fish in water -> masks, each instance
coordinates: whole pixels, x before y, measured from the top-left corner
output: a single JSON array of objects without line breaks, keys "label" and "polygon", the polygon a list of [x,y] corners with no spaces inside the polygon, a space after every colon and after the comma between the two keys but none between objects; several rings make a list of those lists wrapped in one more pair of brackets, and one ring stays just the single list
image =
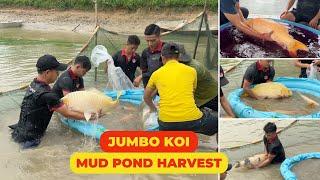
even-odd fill
[{"label": "fish in water", "polygon": [[[61,99],[63,103],[67,105],[67,107],[75,111],[81,112],[84,113],[85,119],[88,121],[93,113],[98,114],[100,112],[103,114],[107,113],[119,103],[118,99],[114,101],[109,97],[105,95],[101,92],[95,89],[90,89],[92,90],[82,91],[78,91],[69,93]],[[119,94],[118,97],[120,96]]]},{"label": "fish in water", "polygon": [[[288,97],[292,96],[292,91],[282,84],[277,82],[270,82],[266,83],[262,83],[257,85],[252,88],[252,91],[258,96],[265,99],[267,98],[272,99]],[[247,96],[246,92],[243,96]]]},{"label": "fish in water", "polygon": [[297,51],[300,50],[304,51],[309,52],[309,50],[307,46],[299,41],[294,39],[289,33],[289,31],[287,27],[283,25],[272,20],[260,18],[253,18],[255,19],[250,19],[245,22],[251,27],[251,28],[260,33],[269,33],[273,32],[271,35],[272,40],[274,41],[283,48],[286,49],[289,53],[290,57],[297,57]]},{"label": "fish in water", "polygon": [[248,168],[250,169],[255,167],[253,166],[256,166],[262,162],[266,159],[267,159],[267,155],[265,154],[257,154],[259,155],[255,155],[251,157],[246,158],[242,161],[237,161],[233,166],[233,168]]}]

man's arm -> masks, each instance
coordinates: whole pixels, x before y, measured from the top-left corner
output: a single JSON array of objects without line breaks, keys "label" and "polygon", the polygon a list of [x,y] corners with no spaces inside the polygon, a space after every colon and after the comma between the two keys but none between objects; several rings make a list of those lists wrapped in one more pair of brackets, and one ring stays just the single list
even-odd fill
[{"label": "man's arm", "polygon": [[256,31],[250,27],[244,22],[241,19],[239,14],[232,14],[224,13],[224,14],[229,21],[239,30],[244,33],[250,36],[252,36],[256,38],[268,41],[274,41],[271,38],[271,34],[274,32],[272,31],[268,33],[260,33]]},{"label": "man's arm", "polygon": [[252,91],[250,85],[251,87],[251,82],[250,82],[246,79],[244,79],[243,86],[244,92],[246,92],[249,96],[253,98],[258,99],[258,96]]},{"label": "man's arm", "polygon": [[220,97],[220,102],[222,107],[225,111],[231,118],[235,118],[236,117],[232,110],[232,109],[229,103],[224,95]]},{"label": "man's arm", "polygon": [[86,118],[85,117],[84,114],[76,111],[73,111],[67,108],[66,105],[62,105],[62,106],[54,110],[57,112],[61,114],[65,117],[78,120],[82,120]]},{"label": "man's arm", "polygon": [[289,1],[286,8],[282,14],[280,16],[286,15],[292,7],[294,5],[295,1],[296,0],[289,0]]},{"label": "man's arm", "polygon": [[301,61],[299,60],[295,60],[294,63],[295,66],[301,68],[309,68],[310,66],[310,64],[305,63],[301,63]]},{"label": "man's arm", "polygon": [[245,25],[248,25],[244,22],[246,21],[244,17],[240,7],[240,3],[238,1],[236,4],[236,9],[240,17],[241,21],[245,23]]},{"label": "man's arm", "polygon": [[154,89],[147,87],[146,86],[144,93],[144,99],[145,103],[149,106],[150,110],[150,112],[156,112],[157,110],[157,109],[152,100],[153,95],[152,97],[152,95],[154,91]]},{"label": "man's arm", "polygon": [[268,157],[263,161],[254,167],[257,168],[261,168],[266,166],[270,164],[271,164],[272,160],[274,159],[276,155],[270,154],[268,154]]},{"label": "man's arm", "polygon": [[309,23],[310,26],[316,29],[317,29],[319,20],[320,18],[320,8],[318,12],[316,15]]}]

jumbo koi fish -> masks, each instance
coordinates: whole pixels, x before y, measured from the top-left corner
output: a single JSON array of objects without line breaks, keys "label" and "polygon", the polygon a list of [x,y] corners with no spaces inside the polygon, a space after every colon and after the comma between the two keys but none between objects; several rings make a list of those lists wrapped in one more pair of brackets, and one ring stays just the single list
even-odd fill
[{"label": "jumbo koi fish", "polygon": [[[118,104],[119,102],[118,100],[114,101],[109,97],[105,95],[99,91],[94,89],[86,91],[78,91],[69,93],[61,99],[64,104],[69,108],[75,111],[81,112],[85,114],[84,115],[87,121],[91,118],[92,113],[99,114],[100,113],[104,114],[108,112]],[[118,94],[119,98],[120,94]]]},{"label": "jumbo koi fish", "polygon": [[297,57],[297,52],[298,50],[309,51],[308,47],[304,44],[299,41],[296,40],[290,35],[287,27],[283,25],[272,20],[264,19],[260,18],[256,18],[254,19],[250,19],[246,21],[249,26],[256,31],[260,33],[269,33],[273,31],[271,35],[271,37],[276,43],[289,52],[290,57]]}]

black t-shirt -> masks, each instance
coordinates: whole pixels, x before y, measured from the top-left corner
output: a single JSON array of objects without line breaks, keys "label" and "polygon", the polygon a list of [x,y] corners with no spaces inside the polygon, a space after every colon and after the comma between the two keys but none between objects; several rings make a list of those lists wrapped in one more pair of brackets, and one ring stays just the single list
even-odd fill
[{"label": "black t-shirt", "polygon": [[117,53],[113,55],[114,64],[116,67],[120,67],[122,70],[131,81],[132,82],[133,82],[135,78],[135,74],[137,67],[141,66],[140,65],[140,57],[136,52],[135,54],[131,56],[130,61],[128,58],[125,53],[125,50],[123,49],[117,52]]},{"label": "black t-shirt", "polygon": [[16,142],[24,142],[30,140],[39,139],[44,133],[49,123],[53,113],[53,111],[62,106],[63,104],[60,99],[56,94],[51,92],[50,86],[43,82],[39,81],[36,78],[30,85],[26,92],[21,105],[20,117],[18,123],[9,127],[13,129],[12,136]]},{"label": "black t-shirt", "polygon": [[320,4],[319,0],[298,0],[297,4],[297,8],[296,8],[298,13],[299,13],[303,16],[309,18],[307,19],[311,19],[314,18],[319,11],[320,9]]},{"label": "black t-shirt", "polygon": [[77,77],[72,71],[70,67],[69,69],[62,73],[57,80],[54,85],[52,91],[58,95],[61,99],[63,96],[63,91],[74,92],[84,88],[84,82],[82,77]]},{"label": "black t-shirt", "polygon": [[258,62],[254,62],[256,63],[251,64],[247,69],[244,75],[241,87],[243,87],[243,83],[245,79],[249,81],[252,85],[257,84],[264,83],[270,80],[272,81],[275,75],[275,71],[273,67],[271,65],[267,71],[266,69],[266,71],[261,68],[259,63]]},{"label": "black t-shirt", "polygon": [[285,152],[283,147],[278,137],[271,143],[269,143],[265,136],[263,138],[264,144],[268,154],[270,154],[275,155],[275,156],[271,163],[273,164],[276,163],[280,163],[284,161],[285,159]]},{"label": "black t-shirt", "polygon": [[140,68],[142,72],[142,78],[144,87],[146,87],[150,77],[151,77],[152,73],[158,69],[164,64],[162,64],[161,53],[162,47],[164,46],[165,42],[160,42],[157,47],[156,50],[152,51],[151,50],[149,47],[143,50],[141,57]]}]

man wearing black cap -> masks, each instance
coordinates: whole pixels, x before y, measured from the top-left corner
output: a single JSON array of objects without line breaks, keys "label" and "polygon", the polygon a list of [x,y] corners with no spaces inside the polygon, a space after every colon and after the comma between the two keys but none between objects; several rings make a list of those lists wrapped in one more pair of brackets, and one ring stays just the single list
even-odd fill
[{"label": "man wearing black cap", "polygon": [[229,117],[230,116],[231,118],[235,118],[236,117],[232,110],[232,109],[226,97],[225,97],[221,87],[227,85],[229,82],[225,76],[223,68],[220,65],[220,102],[222,107]]},{"label": "man wearing black cap", "polygon": [[25,95],[22,102],[20,116],[18,123],[14,125],[9,126],[12,130],[13,128],[12,137],[14,141],[21,144],[23,148],[29,148],[34,147],[39,145],[41,137],[44,135],[53,113],[55,111],[61,114],[66,117],[74,119],[85,119],[83,113],[75,112],[70,110],[62,103],[57,95],[51,91],[49,84],[55,82],[59,74],[58,71],[62,71],[66,69],[68,65],[59,63],[55,57],[50,55],[44,55],[38,59],[36,66],[37,67],[38,75],[29,86],[26,91]]},{"label": "man wearing black cap", "polygon": [[179,46],[174,43],[166,43],[163,47],[161,53],[161,58],[164,65],[152,74],[145,90],[144,99],[146,103],[149,107],[151,112],[158,111],[152,100],[152,94],[156,89],[158,92],[160,97],[159,106],[159,117],[158,121],[160,130],[179,131],[192,131],[211,136],[218,132],[218,119],[209,109],[205,108],[201,111],[197,106],[194,99],[194,92],[197,86],[197,74],[195,69],[193,68],[178,62],[179,56]]},{"label": "man wearing black cap", "polygon": [[212,110],[217,112],[218,110],[218,96],[217,98],[218,92],[217,93],[218,86],[217,81],[213,78],[209,71],[198,61],[191,58],[189,54],[185,51],[184,45],[179,45],[180,50],[180,54],[179,61],[180,62],[194,68],[196,70],[197,74],[197,87],[194,94],[195,101],[198,107],[202,108],[206,107],[211,109]]},{"label": "man wearing black cap", "polygon": [[140,68],[142,72],[142,79],[144,87],[146,87],[149,80],[153,72],[160,68],[162,66],[161,55],[161,50],[163,46],[165,43],[161,41],[160,34],[160,27],[154,24],[149,24],[145,29],[144,35],[148,45],[148,48],[144,49],[141,56],[140,67]]},{"label": "man wearing black cap", "polygon": [[84,90],[84,82],[83,77],[91,68],[91,63],[88,57],[86,56],[77,56],[73,64],[67,71],[63,72],[57,80],[53,87],[52,91],[58,95],[61,98],[68,94],[68,93],[81,90]]}]

